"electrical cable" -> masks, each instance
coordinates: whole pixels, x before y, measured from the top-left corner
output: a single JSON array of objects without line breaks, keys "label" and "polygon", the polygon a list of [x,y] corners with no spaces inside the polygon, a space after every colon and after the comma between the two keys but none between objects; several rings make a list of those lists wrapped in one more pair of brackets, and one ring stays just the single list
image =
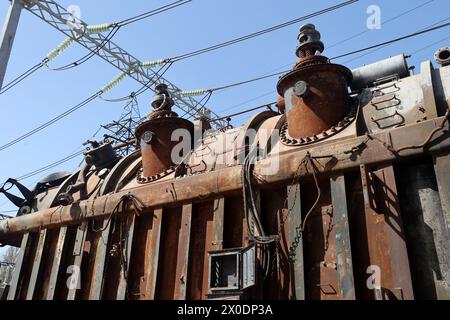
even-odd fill
[{"label": "electrical cable", "polygon": [[19,137],[1,146],[0,147],[0,152],[18,143],[44,129],[48,127],[54,123],[64,118],[70,114],[83,107],[99,96],[99,92],[97,92],[73,107],[72,107],[61,114],[49,120],[43,124],[33,129]]},{"label": "electrical cable", "polygon": [[[404,16],[429,4],[435,0],[431,0],[417,6],[407,10],[382,22],[383,26]],[[360,36],[371,31],[370,29],[365,28],[364,30],[345,39],[341,40],[338,42],[327,46],[327,51],[331,48],[335,47]],[[264,74],[264,75],[273,73],[274,72],[292,65],[296,63],[295,62],[291,62],[293,63],[286,64],[275,69],[273,69]],[[448,18],[446,19],[441,21],[435,24],[441,23],[447,20],[448,20]]]},{"label": "electrical cable", "polygon": [[[20,142],[29,137],[50,126],[56,122],[66,117],[72,113],[83,107],[95,99],[103,93],[103,90],[101,90],[96,93],[92,95],[78,104],[55,117],[49,120],[43,124],[33,129],[19,137],[1,146],[0,147],[0,152]],[[149,89],[149,84],[152,80],[148,81],[143,87],[136,92],[135,96],[137,96]],[[170,63],[166,70],[160,75],[156,74],[154,75],[159,77],[153,81],[153,83],[157,82],[170,67]]]},{"label": "electrical cable", "polygon": [[182,60],[189,58],[212,51],[232,45],[269,33],[292,25],[311,18],[330,12],[357,2],[360,0],[350,0],[339,4],[310,14],[305,16],[294,19],[284,23],[273,26],[269,28],[265,29],[237,38],[221,43],[201,49],[197,50],[187,53],[162,60],[163,61],[170,61],[174,62]]},{"label": "electrical cable", "polygon": [[0,91],[0,95],[6,92],[11,89],[30,76],[35,72],[43,67],[45,64],[44,62],[40,62],[29,69],[14,79],[3,87],[2,87]]},{"label": "electrical cable", "polygon": [[450,26],[450,23],[444,23],[446,24],[442,24],[435,27],[429,28],[410,34],[397,38],[377,44],[371,46],[356,50],[343,54],[334,57],[329,60],[333,60],[352,55],[362,52],[366,51],[383,46],[384,46],[397,42],[414,37],[427,33],[440,29]]},{"label": "electrical cable", "polygon": [[[436,0],[429,0],[419,5],[405,11],[393,17],[386,20],[387,21],[382,21],[382,25],[385,26],[385,25],[402,17],[425,6],[435,1]],[[327,46],[328,50],[339,45],[356,38],[373,30],[366,28],[362,31],[356,34],[331,45]]]},{"label": "electrical cable", "polygon": [[123,26],[142,20],[155,15],[175,8],[193,1],[191,0],[179,0],[150,11],[141,14],[127,19],[125,19],[114,24],[120,27]]},{"label": "electrical cable", "polygon": [[[390,45],[391,44],[387,44],[377,48],[366,53],[342,62],[342,64],[346,64],[354,61],[364,57],[380,50]],[[446,17],[448,18],[443,19],[426,27],[420,30],[421,31],[435,26],[450,19],[450,17]]]},{"label": "electrical cable", "polygon": [[[283,71],[274,73],[258,77],[243,81],[238,82],[223,86],[210,89],[203,89],[187,91],[183,91],[181,94],[185,96],[194,96],[201,95],[207,93],[219,91],[258,81],[276,76],[283,75],[291,70],[285,70]],[[356,50],[330,59],[330,60],[339,58],[365,51],[375,48],[387,46],[387,45],[406,39],[420,35],[440,29],[450,25],[450,23],[446,23],[435,27],[428,27],[422,30],[399,38],[394,39],[374,45],[369,47]],[[447,38],[444,38],[438,42],[441,42]]]},{"label": "electrical cable", "polygon": [[98,46],[94,49],[89,52],[89,53],[73,62],[60,67],[52,67],[48,66],[48,63],[45,63],[45,65],[49,70],[56,71],[65,71],[79,66],[88,61],[96,55],[115,35],[118,31],[119,31],[120,27],[114,27],[108,34],[105,39],[101,42],[100,46]]},{"label": "electrical cable", "polygon": [[71,160],[83,154],[84,151],[79,151],[52,163],[36,170],[30,172],[17,178],[16,181],[21,181],[29,178],[53,168],[58,166]]},{"label": "electrical cable", "polygon": [[55,71],[64,71],[78,66],[84,63],[90,59],[110,41],[118,31],[122,27],[158,14],[191,2],[193,0],[179,0],[174,2],[133,17],[114,23],[89,26],[90,25],[85,26],[85,33],[99,33],[105,31],[110,31],[106,38],[102,41],[101,45],[93,49],[89,53],[73,62],[61,67],[53,68],[48,66],[48,62],[54,58],[75,42],[72,38],[67,38],[58,48],[54,50],[45,58],[40,62],[18,76],[0,89],[0,95],[6,92],[14,87],[40,69],[45,66],[50,70]]}]

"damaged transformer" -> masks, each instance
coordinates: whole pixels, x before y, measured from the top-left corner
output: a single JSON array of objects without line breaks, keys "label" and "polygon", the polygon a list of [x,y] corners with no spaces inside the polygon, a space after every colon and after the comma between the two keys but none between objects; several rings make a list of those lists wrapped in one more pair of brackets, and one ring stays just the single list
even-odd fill
[{"label": "damaged transformer", "polygon": [[[191,122],[172,111],[174,103],[166,84],[156,85],[151,114],[136,128],[136,151],[123,157],[118,157],[109,142],[87,142],[92,145],[85,153],[85,163],[78,172],[53,174],[42,180],[32,191],[11,178],[0,190],[19,208],[17,217],[0,221],[0,242],[21,248],[6,299],[122,299],[137,300],[160,299],[287,299],[328,300],[371,299],[381,300],[450,299],[450,134],[449,130],[450,98],[450,49],[442,48],[434,56],[441,67],[435,69],[429,60],[421,64],[420,73],[413,75],[403,54],[353,70],[332,62],[321,53],[326,49],[314,25],[308,24],[300,29],[296,54],[300,58],[291,71],[280,78],[277,85],[279,113],[268,109],[253,116],[242,127],[211,130],[205,117]],[[66,285],[74,267],[81,272],[74,286]],[[10,191],[15,185],[21,193],[21,198]]]}]

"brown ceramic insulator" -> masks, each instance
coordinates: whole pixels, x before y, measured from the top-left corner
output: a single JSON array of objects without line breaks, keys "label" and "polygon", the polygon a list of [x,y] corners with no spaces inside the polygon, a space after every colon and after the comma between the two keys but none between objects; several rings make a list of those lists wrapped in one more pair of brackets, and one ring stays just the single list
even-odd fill
[{"label": "brown ceramic insulator", "polygon": [[171,141],[173,132],[178,129],[184,129],[188,131],[190,135],[190,142],[192,148],[193,130],[194,130],[193,125],[190,121],[182,118],[168,117],[163,117],[144,121],[136,130],[136,136],[137,142],[141,149],[142,159],[143,176],[147,177],[162,173],[176,164],[172,161],[172,148],[181,142],[179,141]]},{"label": "brown ceramic insulator", "polygon": [[279,95],[277,98],[276,103],[276,104],[278,107],[280,113],[284,114],[285,112],[285,102],[284,97]]},{"label": "brown ceramic insulator", "polygon": [[[301,61],[298,68],[281,78],[277,85],[278,93],[285,98],[288,127],[289,135],[294,138],[305,138],[319,134],[324,131],[329,129],[343,119],[350,110],[348,90],[348,85],[352,79],[351,71],[345,67],[340,65],[323,63],[316,61],[319,64],[314,64],[314,59],[305,62],[306,58]],[[307,84],[307,88],[300,97],[296,85],[301,81]],[[327,59],[324,57],[315,57],[321,59]]]}]

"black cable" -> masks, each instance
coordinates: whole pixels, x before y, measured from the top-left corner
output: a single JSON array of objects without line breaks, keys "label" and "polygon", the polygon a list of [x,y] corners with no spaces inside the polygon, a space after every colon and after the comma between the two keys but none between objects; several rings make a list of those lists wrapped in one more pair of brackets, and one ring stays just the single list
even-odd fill
[{"label": "black cable", "polygon": [[175,8],[188,3],[192,1],[193,0],[180,0],[174,2],[152,10],[133,17],[126,19],[123,20],[119,22],[115,23],[115,25],[120,26],[125,26],[131,23],[133,23],[152,16]]},{"label": "black cable", "polygon": [[279,72],[263,76],[254,78],[247,80],[231,84],[219,87],[218,87],[208,90],[213,92],[215,91],[219,91],[234,87],[250,83],[265,79],[269,78],[286,73],[286,71],[281,71],[283,72]]},{"label": "black cable", "polygon": [[[207,103],[208,103],[212,96],[213,91],[212,93],[211,89],[201,100],[197,102],[194,109],[195,109],[200,105],[203,107],[205,107]],[[189,111],[187,111],[180,117],[182,118],[189,114]],[[194,117],[196,115],[188,115],[190,116],[186,119],[190,119]]]},{"label": "black cable", "polygon": [[90,51],[89,53],[73,62],[60,67],[55,68],[49,67],[47,63],[45,64],[47,68],[53,71],[65,71],[79,66],[91,59],[93,57],[113,38],[120,28],[120,27],[115,26],[108,34],[103,40],[100,45],[95,47],[95,49]]},{"label": "black cable", "polygon": [[[399,38],[395,39],[385,42],[366,48],[361,49],[341,55],[330,59],[335,59],[357,53],[393,43],[412,37],[420,35],[424,33],[433,31],[444,27],[450,25],[450,23],[445,24],[436,27],[424,29],[424,30]],[[212,92],[219,91],[238,86],[243,85],[265,79],[284,74],[292,70],[285,70],[283,71],[274,73],[258,77],[243,81],[238,82],[223,86],[207,90],[208,92]],[[437,42],[445,40],[445,38]]]},{"label": "black cable", "polygon": [[84,151],[80,151],[75,153],[61,159],[43,167],[35,170],[16,178],[17,181],[19,181],[27,179],[36,175],[58,166],[71,160],[83,154]]},{"label": "black cable", "polygon": [[272,103],[268,103],[255,107],[244,110],[237,113],[231,114],[220,118],[214,119],[211,120],[214,121],[224,120],[228,118],[231,118],[235,116],[243,114],[260,109],[265,108],[269,108],[275,104],[277,103],[275,102],[270,102]]},{"label": "black cable", "polygon": [[48,127],[58,121],[86,105],[96,98],[101,92],[97,92],[75,106],[67,110],[61,114],[53,118],[41,125],[37,127],[17,138],[1,146],[0,147],[0,152],[18,143],[32,135]]},{"label": "black cable", "polygon": [[[75,106],[67,110],[61,114],[53,118],[41,125],[32,130],[13,140],[1,146],[0,147],[0,152],[14,145],[27,138],[44,129],[48,127],[88,104],[96,98],[101,95],[102,91],[99,91]],[[141,94],[150,88],[149,83],[153,81],[153,83],[157,82],[163,76],[165,72],[167,72],[171,65],[171,63],[169,63],[164,72],[160,76],[156,73],[152,79],[148,82],[139,90],[135,93],[135,97]],[[156,80],[152,80],[155,76],[159,76]],[[163,66],[160,70],[165,67]]]},{"label": "black cable", "polygon": [[80,65],[88,61],[94,56],[113,38],[120,28],[127,25],[158,14],[164,12],[182,5],[192,1],[193,0],[180,0],[175,2],[158,8],[139,15],[134,17],[123,20],[117,23],[112,23],[112,28],[106,37],[102,41],[100,45],[86,55],[79,59],[71,63],[61,67],[55,68],[51,68],[47,66],[50,70],[55,71],[63,71],[71,69]]},{"label": "black cable", "polygon": [[253,33],[231,40],[201,49],[167,59],[174,62],[186,59],[215,50],[248,40],[252,38],[272,32],[300,22],[338,9],[345,6],[358,2],[360,0],[350,0],[339,4],[316,12],[272,27]]},{"label": "black cable", "polygon": [[12,88],[30,76],[35,72],[42,68],[45,64],[45,62],[43,61],[35,65],[23,73],[7,84],[1,88],[0,87],[0,95],[4,93]]},{"label": "black cable", "polygon": [[[382,22],[383,26],[397,19],[423,7],[435,1],[436,0],[430,0],[412,8]],[[328,46],[327,47],[328,50],[334,47],[344,43],[355,38],[372,31],[372,30],[367,28],[363,31],[359,32],[359,33],[335,43]]]},{"label": "black cable", "polygon": [[40,69],[44,66],[48,68],[53,71],[61,71],[70,69],[78,66],[84,63],[93,57],[100,50],[105,46],[107,42],[111,40],[121,27],[141,20],[158,14],[188,3],[193,0],[179,0],[174,2],[152,10],[147,12],[121,21],[113,24],[113,28],[108,35],[102,42],[101,45],[90,51],[91,52],[79,59],[71,63],[61,67],[56,68],[52,68],[47,65],[48,59],[46,58],[20,75],[0,89],[0,95],[4,93],[12,88],[27,78]]},{"label": "black cable", "polygon": [[441,25],[440,25],[420,31],[404,36],[387,41],[374,45],[360,49],[336,56],[330,59],[331,60],[339,59],[340,58],[366,51],[383,46],[387,45],[407,39],[420,35],[434,31],[440,29],[450,26],[450,23],[446,23]]}]

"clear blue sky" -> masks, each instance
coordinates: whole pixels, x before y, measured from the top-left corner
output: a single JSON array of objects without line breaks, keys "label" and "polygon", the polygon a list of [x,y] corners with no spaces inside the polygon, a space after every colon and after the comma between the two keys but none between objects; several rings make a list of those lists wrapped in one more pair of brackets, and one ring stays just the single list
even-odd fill
[{"label": "clear blue sky", "polygon": [[[113,40],[142,61],[169,57],[198,49],[272,26],[338,3],[341,1],[259,0],[194,0],[192,3],[121,29]],[[90,96],[118,74],[118,70],[96,57],[80,67],[62,72],[56,72],[43,69],[0,97],[0,146],[8,142]],[[296,39],[300,25],[295,25],[236,45],[177,63],[171,69],[165,76],[182,89],[211,88],[251,78],[277,70],[283,70],[295,60]],[[81,148],[81,143],[91,136],[99,126],[119,117],[124,103],[108,103],[97,99],[67,118],[6,150],[1,151],[0,181],[25,174],[66,156]],[[362,0],[356,4],[310,20],[321,32],[326,47],[366,30],[367,7],[372,4],[380,5],[383,22],[428,0],[391,1],[385,0]],[[39,61],[64,39],[63,35],[24,10],[22,15],[7,73],[5,83]],[[325,51],[325,55],[332,56],[373,44],[416,31],[448,17],[450,10],[450,1],[436,0],[426,6],[385,25],[379,30],[372,30],[352,40]],[[82,19],[91,24],[117,21],[173,1],[57,0],[64,7],[75,4],[81,7]],[[207,105],[221,116],[275,100],[276,77],[215,94]],[[352,68],[404,52],[408,54],[449,36],[448,28],[399,43],[352,61],[347,58],[337,61]],[[419,72],[420,61],[432,59],[437,48],[450,45],[448,39],[415,54],[409,61]],[[86,54],[86,50],[76,44],[51,64],[60,67]],[[134,80],[128,79],[109,93],[110,97],[124,96],[141,87]],[[151,92],[138,97],[142,115],[150,111]],[[75,170],[82,158],[64,164],[52,171]],[[0,211],[15,209],[0,194]],[[0,20],[5,16],[8,0],[0,0]],[[44,174],[29,179],[24,182],[31,188]],[[241,124],[250,114],[233,119],[235,125]]]}]

